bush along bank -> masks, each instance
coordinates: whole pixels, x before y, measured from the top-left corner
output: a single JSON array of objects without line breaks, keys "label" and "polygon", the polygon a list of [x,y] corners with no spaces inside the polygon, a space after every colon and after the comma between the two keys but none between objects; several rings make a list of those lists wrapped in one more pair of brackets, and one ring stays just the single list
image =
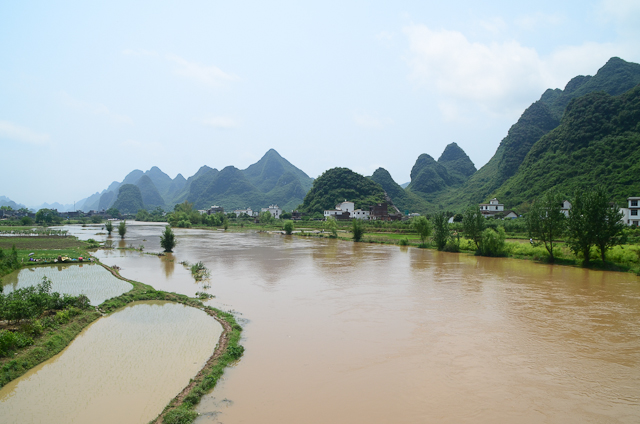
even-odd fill
[{"label": "bush along bank", "polygon": [[88,325],[101,316],[89,303],[85,296],[70,296],[51,291],[51,281],[44,277],[42,282],[36,286],[18,289],[6,295],[0,294],[0,320],[2,324],[0,331],[0,387],[22,375],[30,369],[59,353]]}]

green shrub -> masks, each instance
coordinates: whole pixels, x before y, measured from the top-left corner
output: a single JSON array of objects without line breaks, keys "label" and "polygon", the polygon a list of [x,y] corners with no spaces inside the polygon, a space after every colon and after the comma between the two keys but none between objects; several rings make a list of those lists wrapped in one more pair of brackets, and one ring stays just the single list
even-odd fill
[{"label": "green shrub", "polygon": [[353,219],[352,222],[352,227],[353,239],[356,243],[361,241],[364,234],[364,227],[361,220],[359,219]]},{"label": "green shrub", "polygon": [[27,335],[17,332],[15,333],[10,331],[4,330],[0,330],[0,357],[8,357],[12,351],[29,346],[33,344],[33,339]]},{"label": "green shrub", "polygon": [[498,232],[490,228],[485,229],[482,234],[482,240],[479,251],[482,256],[493,256],[491,257],[505,256],[506,253],[505,248],[505,232],[503,227],[498,227]]},{"label": "green shrub", "polygon": [[284,225],[284,229],[287,235],[291,235],[294,228],[294,224],[293,221],[289,220],[287,221],[286,221]]},{"label": "green shrub", "polygon": [[186,406],[184,407],[175,408],[166,414],[163,420],[166,424],[188,424],[192,423],[198,416],[197,412],[189,409],[188,410]]},{"label": "green shrub", "polygon": [[406,237],[399,240],[398,243],[401,246],[407,246],[409,245],[409,241]]}]

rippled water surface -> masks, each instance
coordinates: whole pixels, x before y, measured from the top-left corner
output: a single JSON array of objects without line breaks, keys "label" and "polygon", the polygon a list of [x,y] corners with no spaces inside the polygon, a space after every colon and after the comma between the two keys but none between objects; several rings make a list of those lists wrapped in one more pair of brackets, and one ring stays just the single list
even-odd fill
[{"label": "rippled water surface", "polygon": [[85,264],[40,266],[18,270],[2,278],[4,292],[8,293],[20,288],[38,285],[45,276],[51,280],[53,292],[76,296],[83,294],[88,297],[92,305],[98,305],[106,300],[131,290],[132,284],[115,277],[100,265],[87,263]]},{"label": "rippled water surface", "polygon": [[95,322],[82,332],[63,352],[0,389],[0,423],[147,423],[158,415],[170,400],[182,390],[204,365],[213,352],[221,332],[221,325],[203,311],[177,304],[165,302],[138,302]]},{"label": "rippled water surface", "polygon": [[[238,311],[243,324],[246,353],[237,366],[226,371],[224,381],[199,405],[199,422],[254,423],[637,423],[640,416],[640,279],[634,275],[537,264],[529,261],[477,257],[410,248],[252,233],[194,230],[176,230],[179,244],[171,257],[157,257],[115,250],[99,253],[105,263],[121,265],[123,275],[163,289],[191,295],[209,284],[214,306]],[[159,251],[158,239],[162,227],[131,226],[124,242]],[[180,261],[202,261],[213,271],[210,283],[195,283]]]}]

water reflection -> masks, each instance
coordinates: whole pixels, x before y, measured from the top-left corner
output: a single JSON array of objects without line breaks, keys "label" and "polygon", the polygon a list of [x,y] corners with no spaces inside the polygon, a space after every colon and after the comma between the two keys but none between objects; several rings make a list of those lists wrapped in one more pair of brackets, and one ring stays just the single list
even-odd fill
[{"label": "water reflection", "polygon": [[173,255],[173,253],[169,252],[164,255],[160,257],[164,267],[164,272],[166,277],[170,277],[173,275],[175,267],[175,259]]}]

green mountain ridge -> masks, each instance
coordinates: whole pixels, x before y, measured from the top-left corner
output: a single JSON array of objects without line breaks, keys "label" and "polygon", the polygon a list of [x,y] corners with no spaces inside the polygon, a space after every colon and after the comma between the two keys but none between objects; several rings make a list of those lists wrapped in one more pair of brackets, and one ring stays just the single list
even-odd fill
[{"label": "green mountain ridge", "polygon": [[[640,65],[613,57],[593,76],[578,76],[569,81],[564,89],[546,90],[538,101],[529,106],[518,120],[509,130],[507,135],[501,142],[493,157],[464,183],[459,187],[448,187],[428,198],[432,205],[449,210],[462,210],[471,205],[486,201],[500,193],[499,188],[517,173],[524,160],[537,142],[560,124],[565,105],[577,98],[593,92],[602,91],[612,95],[624,93],[640,83]],[[500,202],[508,200],[500,198]]]},{"label": "green mountain ridge", "polygon": [[398,209],[403,213],[407,211],[412,212],[417,212],[423,214],[429,210],[429,206],[427,202],[416,194],[404,189],[394,181],[389,172],[383,168],[378,168],[369,178],[380,185],[387,194]]},{"label": "green mountain ridge", "polygon": [[116,208],[121,213],[135,214],[140,209],[144,209],[144,205],[140,189],[135,184],[124,184],[119,187],[118,196],[112,207]]},{"label": "green mountain ridge", "polygon": [[575,189],[592,187],[599,184],[604,185],[619,204],[625,204],[628,196],[640,194],[640,181],[637,177],[640,173],[640,84],[628,92],[618,96],[612,96],[603,92],[591,93],[571,101],[565,111],[560,125],[537,142],[530,151],[516,174],[495,192],[507,207],[522,207],[548,189],[554,188],[568,197]]}]

